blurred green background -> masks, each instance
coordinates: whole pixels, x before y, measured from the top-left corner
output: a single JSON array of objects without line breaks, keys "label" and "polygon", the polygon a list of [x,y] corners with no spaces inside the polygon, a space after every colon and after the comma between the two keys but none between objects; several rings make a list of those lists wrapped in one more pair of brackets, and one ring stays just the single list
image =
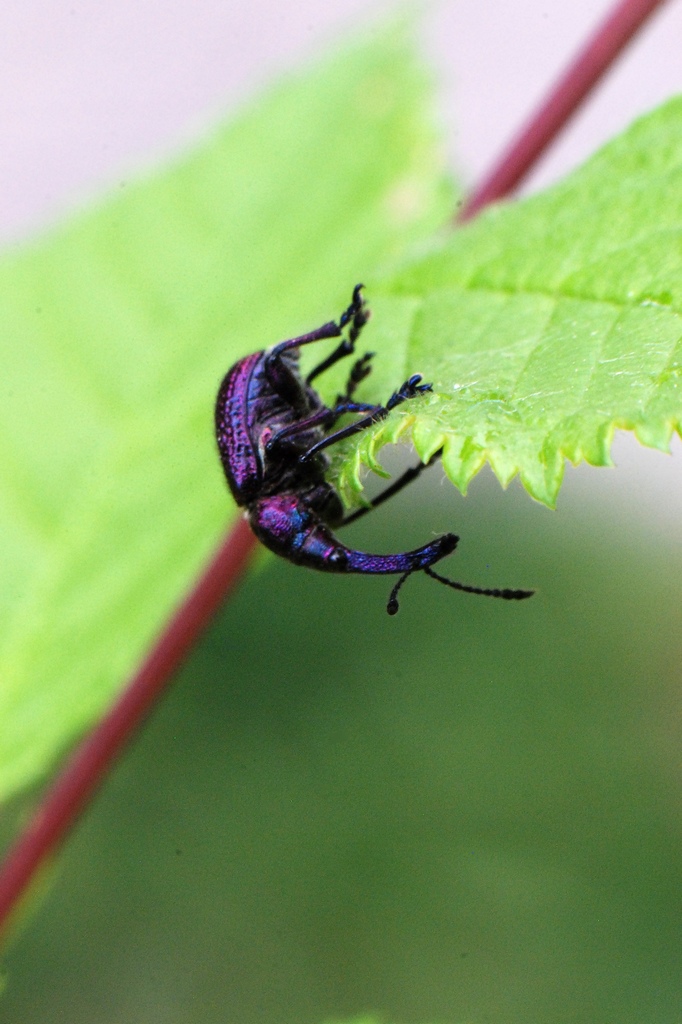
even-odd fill
[{"label": "blurred green background", "polygon": [[6,1024],[157,1024],[244,1022],[312,1024],[374,1011],[390,1022],[428,1022],[677,1022],[682,1018],[680,667],[679,585],[682,547],[638,516],[638,497],[613,488],[614,471],[571,470],[556,513],[534,504],[515,484],[505,495],[489,474],[478,478],[464,501],[435,468],[416,487],[348,531],[345,538],[366,549],[397,551],[451,528],[462,535],[460,549],[443,569],[455,578],[485,586],[537,586],[533,600],[517,605],[456,594],[421,576],[403,588],[400,614],[393,620],[384,611],[391,580],[318,575],[272,559],[261,565],[219,617],[144,732],[114,773],[61,858],[52,887],[3,960],[6,985],[0,1015]]}]

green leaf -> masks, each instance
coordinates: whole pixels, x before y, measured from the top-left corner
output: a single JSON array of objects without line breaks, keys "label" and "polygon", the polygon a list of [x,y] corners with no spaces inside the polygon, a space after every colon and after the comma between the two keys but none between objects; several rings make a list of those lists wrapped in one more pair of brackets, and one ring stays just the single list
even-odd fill
[{"label": "green leaf", "polygon": [[40,776],[66,744],[99,715],[130,673],[218,541],[232,513],[212,438],[212,408],[219,379],[236,358],[327,320],[347,304],[352,286],[374,267],[435,230],[453,202],[429,115],[430,87],[402,29],[363,33],[366,41],[287,81],[170,169],[153,175],[0,264],[0,322],[2,326],[2,398],[0,416],[3,485],[0,495],[0,796],[5,797]]},{"label": "green leaf", "polygon": [[641,443],[665,450],[682,420],[682,98],[676,99],[638,122],[557,187],[526,201],[493,209],[393,273],[369,285],[368,294],[373,311],[371,347],[381,351],[381,399],[408,375],[418,371],[434,383],[433,396],[412,402],[347,449],[339,477],[347,498],[360,491],[360,465],[375,467],[382,445],[410,435],[423,460],[442,447],[445,472],[462,491],[487,461],[504,486],[518,473],[530,495],[552,507],[556,500],[566,460],[608,466],[614,429],[634,430]]}]

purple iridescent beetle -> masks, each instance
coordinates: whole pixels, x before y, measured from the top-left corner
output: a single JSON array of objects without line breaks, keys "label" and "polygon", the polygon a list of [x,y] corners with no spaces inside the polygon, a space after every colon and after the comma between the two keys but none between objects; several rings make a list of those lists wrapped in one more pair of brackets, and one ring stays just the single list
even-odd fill
[{"label": "purple iridescent beetle", "polygon": [[[367,554],[344,546],[331,531],[354,521],[400,491],[427,467],[424,463],[408,470],[368,505],[346,516],[339,496],[325,475],[330,463],[323,449],[372,426],[398,405],[432,389],[419,375],[412,375],[381,407],[352,400],[359,383],[370,373],[373,353],[367,353],[352,365],[345,391],[331,407],[326,406],[311,382],[339,360],[354,353],[356,341],[369,316],[361,293],[362,285],[356,285],[350,305],[337,322],[331,321],[310,333],[283,342],[238,361],[227,373],[218,392],[215,416],[219,452],[230,489],[237,504],[245,508],[252,531],[267,548],[295,563],[328,572],[374,574],[400,574],[386,607],[390,615],[398,612],[397,592],[410,574],[421,570],[438,581],[458,590],[511,600],[529,597],[533,591],[482,589],[451,581],[435,573],[431,566],[455,550],[459,538],[450,532],[416,550],[390,555]],[[300,346],[337,337],[343,338],[332,353],[303,378],[299,370]],[[339,418],[346,413],[363,414],[347,427],[331,432]]]}]

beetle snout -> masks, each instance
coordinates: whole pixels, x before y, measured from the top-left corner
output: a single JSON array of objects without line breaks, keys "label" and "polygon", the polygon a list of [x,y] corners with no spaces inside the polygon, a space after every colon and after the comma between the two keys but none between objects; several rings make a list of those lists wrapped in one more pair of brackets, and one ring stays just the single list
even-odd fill
[{"label": "beetle snout", "polygon": [[440,539],[440,546],[443,556],[444,556],[453,552],[457,546],[459,540],[458,536],[451,533],[443,535]]}]

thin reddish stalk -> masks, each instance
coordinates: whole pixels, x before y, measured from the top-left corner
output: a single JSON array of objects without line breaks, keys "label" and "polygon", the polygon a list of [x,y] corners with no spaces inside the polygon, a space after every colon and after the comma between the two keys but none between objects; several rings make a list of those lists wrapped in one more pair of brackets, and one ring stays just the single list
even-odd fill
[{"label": "thin reddish stalk", "polygon": [[[38,872],[60,846],[115,761],[169,683],[174,674],[244,570],[255,548],[255,540],[241,518],[223,543],[118,700],[76,750],[46,794],[32,820],[10,850],[0,871],[0,929],[4,926]],[[508,194],[532,168],[537,159],[639,27],[663,0],[627,0],[618,4],[596,35],[591,39],[540,110],[530,118],[529,123],[462,210],[459,219],[470,219],[481,207]]]},{"label": "thin reddish stalk", "polygon": [[240,517],[209,562],[194,587],[174,614],[126,688],[108,712],[75,751],[47,793],[36,813],[6,858],[0,876],[0,926],[4,923],[27,888],[33,876],[62,841],[89,801],[119,754],[148,714],[185,658],[245,569],[257,542],[244,519]]},{"label": "thin reddish stalk", "polygon": [[503,154],[499,162],[469,197],[459,212],[457,220],[461,222],[471,219],[481,208],[505,196],[516,188],[552,142],[560,130],[564,128],[589,93],[644,23],[665,0],[623,0],[616,5],[560,78],[545,100],[529,119],[526,126]]}]

